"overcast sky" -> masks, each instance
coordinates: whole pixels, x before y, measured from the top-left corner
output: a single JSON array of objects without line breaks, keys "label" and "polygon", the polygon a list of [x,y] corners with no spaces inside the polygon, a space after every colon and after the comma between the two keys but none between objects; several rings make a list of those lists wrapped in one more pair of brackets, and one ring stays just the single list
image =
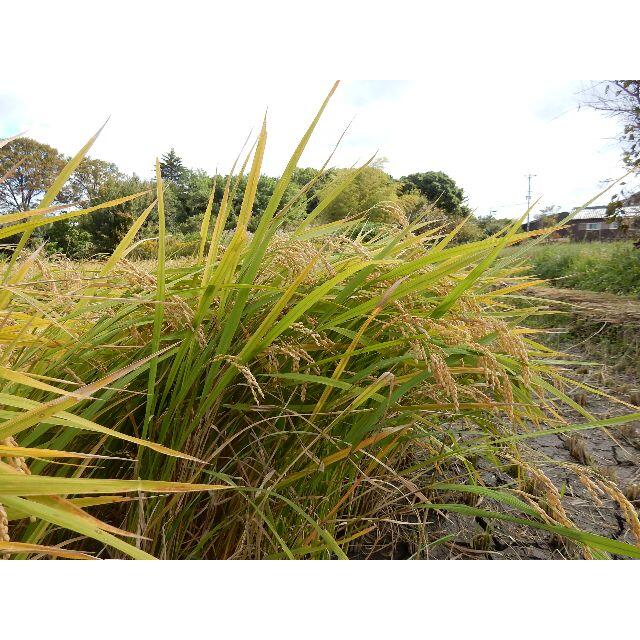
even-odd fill
[{"label": "overcast sky", "polygon": [[[500,217],[516,216],[523,209],[527,187],[525,174],[534,173],[532,194],[542,197],[541,206],[552,204],[567,208],[581,204],[602,189],[603,181],[621,176],[624,172],[615,138],[619,124],[598,113],[577,107],[588,82],[574,81],[518,81],[507,78],[477,78],[457,87],[427,80],[395,81],[343,81],[301,164],[319,166],[348,122],[354,121],[335,159],[336,166],[347,166],[376,152],[388,159],[386,170],[397,178],[412,172],[443,170],[465,189],[470,205],[482,216],[494,209]],[[249,130],[257,127],[263,112],[268,107],[269,140],[264,172],[277,175],[331,83],[326,81],[284,82],[253,82],[249,88],[241,81],[226,80],[224,95],[203,84],[176,81],[159,98],[142,77],[113,92],[113,87],[93,82],[81,98],[70,96],[65,85],[50,88],[45,102],[35,90],[5,88],[0,96],[0,136],[6,136],[25,130],[30,136],[53,145],[68,154],[75,152],[108,115],[112,117],[94,148],[93,155],[116,163],[125,171],[149,176],[156,156],[174,145],[187,167],[226,171]]]},{"label": "overcast sky", "polygon": [[[465,189],[470,205],[482,216],[494,209],[501,218],[521,214],[527,189],[525,174],[534,173],[533,194],[543,198],[541,204],[571,208],[596,195],[604,182],[624,174],[617,142],[618,123],[595,112],[577,107],[587,78],[632,76],[637,53],[633,39],[615,39],[615,46],[608,46],[602,28],[601,3],[584,0],[576,5],[540,0],[552,13],[529,12],[525,32],[517,3],[501,0],[484,3],[421,3],[397,0],[392,12],[384,0],[324,0],[323,10],[306,14],[295,0],[233,3],[113,0],[108,4],[66,0],[60,3],[25,0],[2,9],[6,24],[20,25],[31,14],[28,32],[13,27],[3,32],[3,49],[10,59],[0,80],[0,137],[22,132],[70,154],[76,151],[107,117],[112,116],[92,154],[117,163],[124,171],[150,176],[155,158],[174,146],[188,167],[226,171],[250,129],[256,130],[268,106],[269,137],[264,171],[277,176],[330,86],[333,77],[410,76],[409,81],[344,80],[317,131],[301,164],[319,166],[349,121],[354,121],[335,159],[336,166],[348,166],[377,152],[388,160],[386,168],[395,178],[413,172],[443,170]],[[632,24],[640,11],[616,0],[609,0],[607,11],[623,13]],[[603,39],[597,47],[583,46],[585,29]],[[581,7],[580,29],[567,28],[575,24],[576,6]],[[591,3],[594,11],[581,11]]]}]

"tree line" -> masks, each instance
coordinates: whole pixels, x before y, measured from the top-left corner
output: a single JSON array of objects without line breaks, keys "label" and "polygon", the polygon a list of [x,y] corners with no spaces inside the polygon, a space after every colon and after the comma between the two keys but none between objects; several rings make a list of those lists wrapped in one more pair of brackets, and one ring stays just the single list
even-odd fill
[{"label": "tree line", "polygon": [[[439,171],[415,173],[396,179],[384,171],[384,161],[378,161],[363,169],[323,212],[319,222],[329,222],[358,215],[369,223],[396,221],[405,222],[424,216],[452,225],[468,219],[459,236],[460,241],[476,240],[496,232],[505,223],[492,217],[477,218],[471,215],[463,189],[448,175]],[[201,222],[213,188],[215,188],[213,215],[217,214],[227,177],[223,175],[212,178],[204,170],[187,168],[173,147],[161,159],[161,174],[165,183],[165,205],[167,224],[175,254],[182,248],[188,253],[198,240]],[[54,147],[23,136],[10,142],[2,150],[0,161],[0,213],[29,210],[35,208],[68,159]],[[48,251],[66,254],[69,258],[80,259],[112,252],[137,216],[150,204],[152,195],[75,219],[61,221],[39,228],[33,236],[33,242],[46,244]],[[113,163],[95,158],[85,158],[57,198],[56,204],[85,208],[145,190],[155,191],[155,181],[124,173]],[[288,225],[292,225],[312,211],[325,193],[355,169],[332,169],[319,173],[316,168],[297,168],[282,202],[294,201],[287,214]],[[260,175],[249,231],[254,231],[276,186],[277,178]],[[225,228],[230,229],[235,226],[247,177],[241,175]],[[141,237],[154,238],[157,234],[157,218],[150,216],[141,231]],[[313,185],[300,197],[300,191],[314,179]],[[4,240],[6,250],[16,238]]]}]

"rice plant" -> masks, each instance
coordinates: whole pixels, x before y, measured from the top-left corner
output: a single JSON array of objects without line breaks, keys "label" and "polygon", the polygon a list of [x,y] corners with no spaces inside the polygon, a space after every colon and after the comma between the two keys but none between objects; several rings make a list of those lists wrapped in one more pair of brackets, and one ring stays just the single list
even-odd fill
[{"label": "rice plant", "polygon": [[[73,160],[37,210],[3,216],[0,238],[23,234],[4,271],[0,296],[3,388],[0,415],[0,503],[4,504],[0,549],[24,557],[42,554],[176,558],[362,558],[363,548],[386,536],[391,523],[406,522],[413,533],[414,557],[424,557],[435,543],[428,522],[442,512],[522,526],[559,535],[572,550],[589,558],[617,554],[640,557],[639,547],[579,530],[564,511],[560,493],[527,456],[529,437],[616,425],[640,418],[637,413],[598,422],[562,391],[569,381],[550,350],[538,343],[521,323],[535,308],[523,307],[518,293],[530,283],[501,251],[544,232],[521,233],[517,222],[486,240],[465,244],[452,243],[461,226],[449,231],[420,220],[410,224],[399,214],[386,223],[367,224],[358,213],[323,225],[321,214],[357,174],[357,169],[325,191],[315,209],[291,230],[282,231],[294,200],[282,201],[295,168],[334,90],[334,86],[292,155],[254,234],[247,233],[267,138],[266,121],[234,180],[231,170],[217,216],[213,217],[213,193],[204,216],[200,243],[191,256],[167,262],[162,179],[158,168],[156,201],[146,209],[109,259],[102,263],[51,262],[29,247],[30,232],[52,220],[54,194],[89,148],[89,143]],[[152,263],[129,260],[138,231],[155,208],[160,223],[156,258]],[[229,239],[222,235],[239,178],[248,177],[237,224]],[[586,467],[575,472],[598,493],[617,491],[608,479]],[[636,512],[623,495],[615,494],[639,544],[640,530]],[[484,481],[486,468],[508,472],[510,482],[491,487]],[[566,418],[565,406],[584,416],[577,425]],[[69,218],[93,212],[71,210],[57,216]],[[124,198],[94,208],[116,207]]]}]

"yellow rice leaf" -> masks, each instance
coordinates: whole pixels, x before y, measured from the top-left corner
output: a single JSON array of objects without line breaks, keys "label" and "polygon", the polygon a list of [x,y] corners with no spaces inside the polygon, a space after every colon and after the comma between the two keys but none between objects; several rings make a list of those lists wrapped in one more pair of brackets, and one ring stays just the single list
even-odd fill
[{"label": "yellow rice leaf", "polygon": [[68,529],[97,540],[119,550],[135,559],[155,559],[151,555],[105,531],[85,518],[65,510],[53,504],[45,504],[12,495],[2,495],[3,504],[12,509],[40,519],[55,525]]},{"label": "yellow rice leaf", "polygon": [[54,496],[62,494],[104,494],[137,492],[142,491],[169,493],[176,493],[206,491],[216,491],[230,489],[229,485],[223,484],[213,485],[163,481],[135,480],[120,480],[88,478],[69,478],[8,473],[3,472],[4,464],[0,469],[0,495],[29,496]]},{"label": "yellow rice leaf", "polygon": [[8,541],[8,542],[0,541],[0,553],[17,554],[30,553],[47,555],[67,559],[90,560],[96,559],[95,557],[84,553],[63,548],[36,544],[32,544]]}]

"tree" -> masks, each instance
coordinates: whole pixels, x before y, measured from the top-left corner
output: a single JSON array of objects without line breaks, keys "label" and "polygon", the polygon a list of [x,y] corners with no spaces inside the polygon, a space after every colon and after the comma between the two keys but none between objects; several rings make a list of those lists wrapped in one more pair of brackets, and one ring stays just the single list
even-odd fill
[{"label": "tree", "polygon": [[160,162],[161,175],[163,179],[176,183],[180,183],[183,178],[185,173],[185,169],[181,158],[175,153],[175,149],[172,147],[169,152],[163,155]]},{"label": "tree", "polygon": [[590,107],[618,119],[622,126],[619,138],[623,148],[623,160],[631,169],[640,170],[640,80],[609,80],[595,84],[585,104]]},{"label": "tree", "polygon": [[[151,196],[143,197],[103,210],[92,213],[79,219],[81,228],[89,233],[96,252],[101,253],[111,253],[129,229],[132,223],[150,203]],[[154,183],[144,181],[135,175],[122,177],[118,176],[109,178],[101,187],[95,198],[92,198],[88,204],[92,205],[115,199],[143,191],[155,189]],[[149,224],[153,225],[153,219]]]},{"label": "tree", "polygon": [[464,204],[466,198],[463,189],[457,185],[453,179],[443,172],[430,171],[422,173],[415,173],[401,178],[402,185],[399,191],[403,194],[415,189],[439,209],[452,216],[468,215],[469,211]]},{"label": "tree", "polygon": [[[398,205],[397,182],[380,168],[370,166],[361,170],[355,178],[324,211],[324,215],[329,220],[336,220],[367,212],[367,219],[374,221],[388,221],[390,205]],[[332,188],[336,181],[345,180],[356,169],[339,169],[331,182],[324,187],[322,195],[326,195],[327,191]]]},{"label": "tree", "polygon": [[[486,233],[479,223],[479,219],[472,216],[469,218],[456,235],[453,241],[457,244],[459,244],[478,241],[486,237]],[[460,218],[456,220],[454,224],[456,225],[465,219],[462,215]]]},{"label": "tree", "polygon": [[[636,174],[640,174],[640,80],[607,80],[593,85],[587,99],[583,104],[617,119],[622,126],[619,137],[622,148],[622,157],[625,164]],[[636,202],[639,194],[628,190],[623,181],[621,191],[613,195],[607,209],[607,215],[613,219],[617,219],[622,223],[624,218],[619,215],[621,207]]]},{"label": "tree", "polygon": [[90,258],[95,252],[96,248],[93,242],[93,238],[91,233],[82,227],[81,221],[75,219],[70,220],[61,220],[45,226],[37,230],[38,237],[47,243],[46,249],[49,254],[54,253],[63,253],[70,258],[79,260]]},{"label": "tree", "polygon": [[305,168],[297,168],[292,177],[292,183],[295,187],[296,192],[302,190],[310,181],[315,180],[314,184],[307,190],[304,196],[304,204],[306,212],[309,213],[319,204],[319,196],[328,183],[332,181],[336,175],[336,170],[332,169],[326,170],[316,179],[319,170],[311,167]]},{"label": "tree", "polygon": [[[7,175],[5,180],[0,183],[0,211],[24,211],[34,208],[39,202],[46,191],[53,183],[65,164],[65,158],[59,151],[52,147],[29,138],[18,138],[5,145],[0,152],[0,177]],[[66,189],[58,196],[58,202],[64,202],[69,193]]]},{"label": "tree", "polygon": [[556,205],[549,205],[534,215],[534,219],[538,221],[537,228],[543,228],[555,225],[559,222],[560,207]]},{"label": "tree", "polygon": [[292,182],[299,186],[301,188],[314,179],[318,172],[318,170],[309,166],[304,168],[296,168],[292,176]]},{"label": "tree", "polygon": [[398,203],[409,221],[413,221],[428,211],[430,207],[429,201],[417,189],[413,188],[404,190],[398,199]]},{"label": "tree", "polygon": [[73,201],[83,206],[89,202],[94,201],[98,198],[107,182],[111,180],[124,180],[125,178],[119,171],[117,165],[103,160],[97,159],[85,158],[71,176],[69,181],[69,185]]},{"label": "tree", "polygon": [[476,223],[485,238],[491,236],[505,228],[509,224],[513,221],[496,218],[492,213],[485,216],[480,216],[476,218]]},{"label": "tree", "polygon": [[[212,178],[203,170],[193,170],[185,169],[180,185],[175,183],[168,185],[172,188],[175,195],[175,222],[180,225],[186,222],[191,223],[196,219],[201,219],[206,209],[213,184]],[[220,184],[221,180],[219,177],[216,183]]]},{"label": "tree", "polygon": [[[275,189],[278,179],[261,174],[258,181],[251,217],[248,224],[248,231],[255,231]],[[231,210],[226,222],[225,229],[233,229],[237,222],[237,218],[241,208],[247,181],[246,175],[239,178],[237,188],[231,206]],[[304,197],[293,204],[286,217],[285,226],[302,217],[306,214],[307,201]],[[221,201],[228,176],[219,176],[216,184],[215,201],[213,209],[214,214],[217,214],[219,205]],[[297,195],[300,189],[299,185],[292,182],[287,187],[282,197],[278,210],[280,210]],[[205,206],[201,205],[195,213],[202,214],[206,205],[206,200],[203,200]],[[207,191],[206,198],[208,199],[210,191]],[[236,177],[232,177],[232,186]]]}]

